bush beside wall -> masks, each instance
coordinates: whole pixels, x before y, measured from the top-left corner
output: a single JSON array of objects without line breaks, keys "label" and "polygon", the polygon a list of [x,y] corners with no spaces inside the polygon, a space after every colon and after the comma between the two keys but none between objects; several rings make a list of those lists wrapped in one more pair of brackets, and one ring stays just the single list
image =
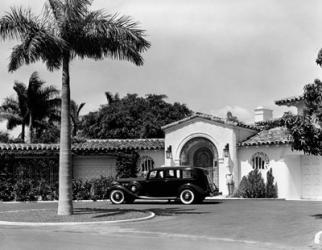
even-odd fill
[{"label": "bush beside wall", "polygon": [[266,185],[263,178],[260,172],[256,169],[250,172],[247,176],[243,176],[243,177],[236,192],[235,192],[233,196],[235,197],[252,198],[277,198],[277,185],[274,181],[274,177],[271,169],[267,172]]},{"label": "bush beside wall", "polygon": [[[50,185],[43,179],[38,180],[27,178],[22,180],[13,178],[6,179],[4,178],[0,178],[0,201],[25,201],[48,200],[58,200],[58,181]],[[104,199],[108,198],[107,195],[107,190],[109,186],[111,186],[113,179],[112,177],[102,177],[90,180],[76,179],[73,180],[73,200],[91,200]]]}]

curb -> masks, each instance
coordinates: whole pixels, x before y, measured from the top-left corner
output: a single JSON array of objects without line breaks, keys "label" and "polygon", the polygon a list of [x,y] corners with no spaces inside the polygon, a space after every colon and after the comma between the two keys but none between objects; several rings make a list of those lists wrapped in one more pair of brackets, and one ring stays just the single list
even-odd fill
[{"label": "curb", "polygon": [[317,244],[321,244],[322,242],[321,241],[322,231],[320,231],[316,233],[314,239],[314,243]]},{"label": "curb", "polygon": [[156,216],[154,212],[148,211],[149,215],[144,217],[138,218],[120,220],[110,221],[105,221],[85,222],[47,222],[49,223],[43,222],[16,222],[4,221],[0,221],[0,225],[15,226],[66,226],[81,225],[85,225],[104,224],[115,224],[120,223],[135,222],[148,220],[153,218]]}]

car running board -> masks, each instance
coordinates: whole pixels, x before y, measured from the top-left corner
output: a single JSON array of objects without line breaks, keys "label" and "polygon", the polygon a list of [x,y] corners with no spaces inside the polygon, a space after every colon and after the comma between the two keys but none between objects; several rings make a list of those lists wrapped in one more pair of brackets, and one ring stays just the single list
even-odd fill
[{"label": "car running board", "polygon": [[154,200],[173,200],[178,198],[174,196],[175,197],[159,197],[143,196],[138,196],[137,199],[145,199],[149,200],[147,199]]}]

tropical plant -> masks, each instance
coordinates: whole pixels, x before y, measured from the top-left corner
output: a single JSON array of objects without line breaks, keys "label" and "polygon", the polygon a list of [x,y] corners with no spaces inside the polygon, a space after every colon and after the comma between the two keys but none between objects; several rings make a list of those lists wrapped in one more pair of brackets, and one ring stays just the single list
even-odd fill
[{"label": "tropical plant", "polygon": [[9,137],[8,133],[1,131],[0,132],[0,143],[5,143],[9,142]]},{"label": "tropical plant", "polygon": [[72,183],[71,140],[70,117],[70,84],[69,67],[70,61],[77,56],[82,59],[86,57],[91,58],[96,60],[108,57],[121,60],[127,60],[137,65],[143,65],[143,59],[141,55],[150,45],[148,41],[144,39],[144,31],[138,28],[137,24],[128,17],[106,14],[103,10],[93,11],[89,9],[92,3],[92,0],[47,0],[44,10],[43,15],[37,16],[33,15],[30,9],[25,10],[14,8],[0,19],[0,34],[3,39],[17,39],[22,42],[13,48],[9,65],[9,71],[14,71],[24,64],[29,64],[41,60],[44,62],[49,70],[59,69],[62,68],[62,86],[61,97],[62,101],[61,118],[60,143],[60,154],[59,195],[58,212],[59,215],[69,215],[73,213],[72,204]]},{"label": "tropical plant", "polygon": [[20,125],[21,125],[21,132],[20,137],[23,142],[25,139],[25,126],[24,111],[17,100],[11,97],[6,97],[0,108],[0,121],[4,121],[4,120],[8,121],[6,126],[8,130],[11,130],[16,127]]},{"label": "tropical plant", "polygon": [[39,78],[38,72],[34,72],[30,77],[28,87],[23,83],[16,81],[13,87],[17,95],[17,101],[12,98],[6,98],[2,108],[3,112],[0,113],[0,117],[8,119],[7,128],[10,129],[20,124],[22,127],[21,139],[24,140],[25,133],[24,131],[25,125],[29,125],[29,128],[26,140],[28,143],[32,143],[33,137],[34,127],[47,127],[47,123],[51,123],[55,121],[59,120],[60,100],[57,96],[59,92],[54,86],[44,86],[45,82]]},{"label": "tropical plant", "polygon": [[86,103],[81,103],[79,106],[75,101],[71,100],[71,114],[72,130],[72,136],[75,137],[79,128],[80,124],[80,112],[84,106],[85,104]]},{"label": "tropical plant", "polygon": [[136,162],[137,163],[139,156],[139,155],[137,152],[133,151],[132,152],[124,153],[118,153],[116,160],[116,169],[117,173],[116,176],[117,178],[121,178],[136,177],[138,172],[137,166]]}]

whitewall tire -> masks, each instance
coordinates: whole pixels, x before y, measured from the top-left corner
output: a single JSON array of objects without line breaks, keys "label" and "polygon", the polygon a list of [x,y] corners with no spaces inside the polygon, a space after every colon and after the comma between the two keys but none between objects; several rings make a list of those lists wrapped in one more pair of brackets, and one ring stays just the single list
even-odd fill
[{"label": "whitewall tire", "polygon": [[181,203],[185,204],[186,205],[192,204],[195,200],[196,197],[194,192],[190,189],[185,189],[180,192],[180,196],[179,196]]},{"label": "whitewall tire", "polygon": [[114,190],[110,193],[110,201],[114,204],[120,204],[124,203],[125,199],[125,195],[123,191],[118,189]]}]

